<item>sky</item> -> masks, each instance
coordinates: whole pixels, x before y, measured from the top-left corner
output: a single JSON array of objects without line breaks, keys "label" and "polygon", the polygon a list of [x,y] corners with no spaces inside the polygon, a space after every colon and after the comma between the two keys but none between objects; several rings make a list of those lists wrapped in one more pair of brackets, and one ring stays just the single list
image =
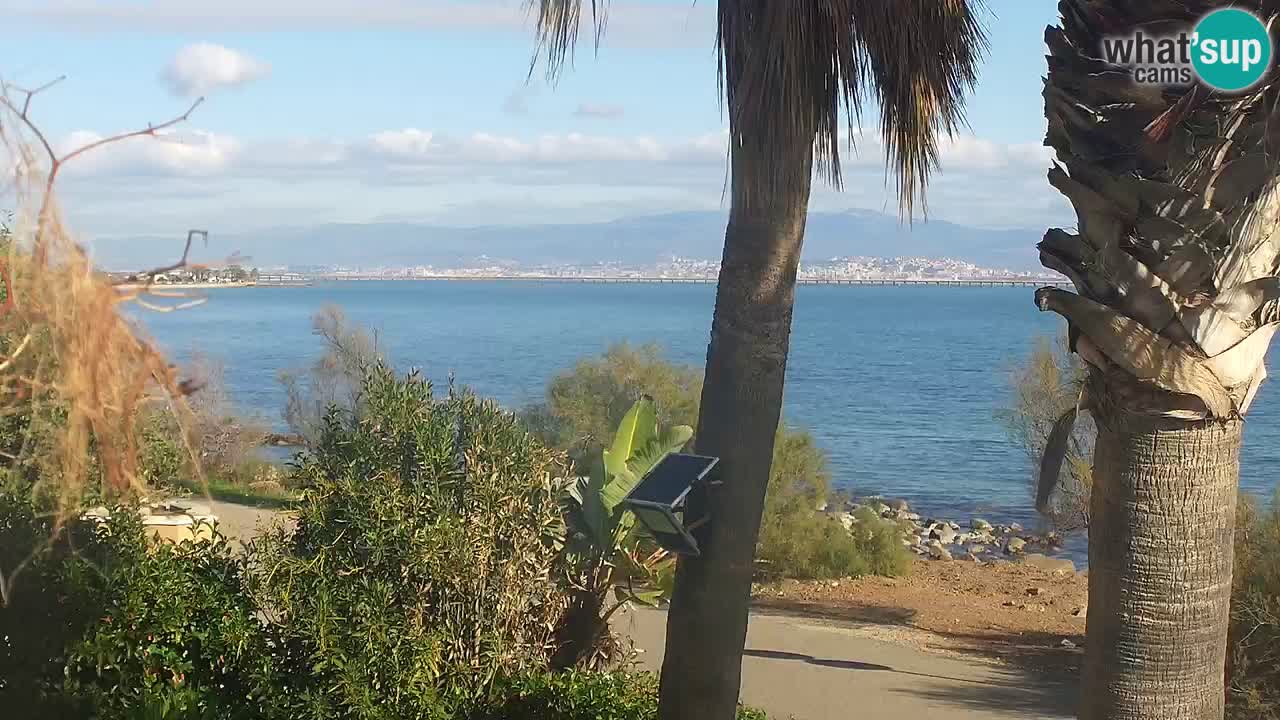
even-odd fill
[{"label": "sky", "polygon": [[[460,225],[596,222],[637,215],[724,208],[726,127],[716,80],[714,1],[613,0],[599,49],[586,31],[571,65],[555,84],[530,69],[534,36],[520,0],[0,0],[0,78],[17,87],[35,87],[62,75],[66,79],[35,97],[30,114],[58,151],[178,116],[200,95],[206,98],[186,122],[159,136],[129,140],[79,157],[67,164],[59,184],[60,201],[75,230],[85,237],[182,234],[191,226],[229,233],[332,222],[408,221]],[[927,194],[929,217],[982,227],[1042,227],[1069,223],[1069,209],[1044,180],[1051,155],[1042,145],[1043,29],[1056,17],[1053,0],[988,0],[984,21],[992,42],[978,86],[966,104],[969,128],[945,143],[941,168]],[[892,178],[886,175],[872,107],[848,154],[844,189],[816,184],[810,209],[835,212],[855,208],[897,213]]]}]

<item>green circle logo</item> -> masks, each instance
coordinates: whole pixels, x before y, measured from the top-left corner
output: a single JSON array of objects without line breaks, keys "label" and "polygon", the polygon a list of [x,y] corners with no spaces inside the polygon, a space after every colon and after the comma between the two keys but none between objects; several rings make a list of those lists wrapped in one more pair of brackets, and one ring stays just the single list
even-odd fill
[{"label": "green circle logo", "polygon": [[1211,12],[1204,16],[1195,27],[1192,43],[1192,64],[1200,79],[1208,85],[1222,91],[1231,92],[1249,89],[1264,77],[1270,68],[1273,50],[1270,36],[1261,20],[1249,12],[1234,8],[1226,8]]}]

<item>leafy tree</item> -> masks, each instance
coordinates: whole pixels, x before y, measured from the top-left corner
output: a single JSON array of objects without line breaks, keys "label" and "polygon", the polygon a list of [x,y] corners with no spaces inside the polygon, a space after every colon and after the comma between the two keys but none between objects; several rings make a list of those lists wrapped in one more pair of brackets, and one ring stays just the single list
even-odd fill
[{"label": "leafy tree", "polygon": [[[729,126],[730,213],[718,285],[696,440],[698,452],[720,457],[727,482],[707,499],[710,521],[708,538],[699,557],[681,559],[668,624],[660,710],[662,719],[730,720],[737,702],[755,551],[781,409],[795,287],[814,170],[839,185],[840,129],[846,117],[853,135],[864,99],[874,99],[879,109],[880,133],[896,176],[902,210],[910,215],[938,158],[939,135],[953,132],[961,122],[964,93],[975,82],[978,59],[985,43],[974,4],[963,0],[900,0],[896,2],[765,2],[761,0],[719,0],[717,44]],[[584,0],[541,0],[535,4],[538,48],[546,54],[548,74],[555,76],[576,40]],[[602,21],[604,4],[592,1],[593,19]]]},{"label": "leafy tree", "polygon": [[[1238,93],[1216,92],[1201,84],[1155,88],[1135,83],[1129,70],[1098,59],[1103,39],[1163,28],[1162,33],[1191,31],[1203,13],[1220,3],[1061,1],[1061,26],[1048,29],[1049,70],[1044,93],[1049,145],[1058,158],[1048,177],[1076,209],[1078,232],[1050,229],[1039,246],[1043,264],[1070,277],[1077,293],[1047,287],[1035,293],[1038,306],[1067,318],[1072,349],[1090,366],[1083,402],[1097,426],[1090,513],[1090,608],[1080,716],[1086,719],[1219,720],[1223,715],[1222,675],[1227,648],[1235,510],[1244,415],[1265,375],[1263,359],[1275,328],[1280,235],[1272,231],[1280,197],[1280,166],[1276,162],[1276,52],[1262,81]],[[1272,21],[1274,4],[1252,0],[1232,5]],[[1069,425],[1074,408],[1061,419]]]}]

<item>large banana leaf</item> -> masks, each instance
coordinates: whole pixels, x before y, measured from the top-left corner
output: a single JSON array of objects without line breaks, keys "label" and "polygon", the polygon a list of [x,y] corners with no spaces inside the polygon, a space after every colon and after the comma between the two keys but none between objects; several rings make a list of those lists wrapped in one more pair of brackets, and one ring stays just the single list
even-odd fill
[{"label": "large banana leaf", "polygon": [[692,436],[693,432],[689,426],[674,426],[651,438],[646,444],[636,447],[618,473],[612,476],[601,492],[602,500],[606,508],[612,513],[621,501],[635,486],[651,468],[667,454],[680,450]]},{"label": "large banana leaf", "polygon": [[603,452],[604,467],[607,475],[613,477],[625,474],[627,470],[627,464],[637,449],[646,446],[658,435],[656,408],[652,398],[646,395],[637,400],[623,418],[615,435],[611,447]]}]

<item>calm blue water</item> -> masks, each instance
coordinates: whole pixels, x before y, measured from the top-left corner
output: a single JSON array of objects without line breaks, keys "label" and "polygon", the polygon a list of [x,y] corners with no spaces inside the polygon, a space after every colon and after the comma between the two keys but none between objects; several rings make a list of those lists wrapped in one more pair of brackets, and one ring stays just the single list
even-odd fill
[{"label": "calm blue water", "polygon": [[[996,522],[1036,523],[1031,501],[1031,466],[1023,451],[1009,440],[995,413],[1009,401],[1008,374],[1030,351],[1036,337],[1058,334],[1062,320],[1034,308],[1031,288],[862,287],[801,286],[798,295],[784,407],[787,421],[810,429],[831,456],[835,485],[862,494],[880,493],[908,499],[921,513],[962,520],[977,514]],[[450,371],[462,382],[512,408],[540,399],[547,379],[584,356],[599,354],[613,341],[660,343],[672,360],[700,364],[705,359],[715,288],[702,285],[594,285],[502,282],[349,282],[302,288],[254,288],[211,291],[208,304],[178,313],[141,315],[150,332],[179,361],[195,349],[225,361],[227,386],[241,406],[279,424],[284,395],[275,377],[281,369],[305,366],[320,350],[319,340],[310,334],[310,316],[325,303],[337,303],[354,319],[377,330],[380,343],[399,367],[419,366],[441,386]],[[1269,496],[1280,459],[1280,414],[1273,382],[1264,386],[1248,423],[1242,480],[1246,488]]]}]

